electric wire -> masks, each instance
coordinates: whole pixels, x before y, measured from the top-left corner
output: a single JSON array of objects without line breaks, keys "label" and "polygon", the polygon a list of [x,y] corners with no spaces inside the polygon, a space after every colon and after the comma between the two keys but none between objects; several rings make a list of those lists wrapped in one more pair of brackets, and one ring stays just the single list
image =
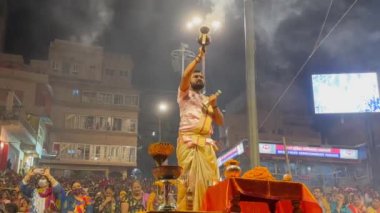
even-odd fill
[{"label": "electric wire", "polygon": [[[259,130],[260,129],[264,126],[265,122],[269,119],[273,112],[277,107],[279,105],[283,98],[294,83],[303,70],[317,50],[319,49],[322,44],[331,34],[335,29],[347,15],[349,13],[359,0],[355,0],[334,25],[323,38],[320,42],[317,42],[317,44],[313,49],[305,61],[299,69],[288,85],[276,101],[259,126]],[[320,29],[323,30],[323,28]]]}]

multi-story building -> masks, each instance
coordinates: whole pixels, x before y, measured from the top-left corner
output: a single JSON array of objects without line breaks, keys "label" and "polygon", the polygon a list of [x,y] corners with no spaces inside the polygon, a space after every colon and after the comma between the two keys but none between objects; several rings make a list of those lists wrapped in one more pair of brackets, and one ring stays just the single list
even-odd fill
[{"label": "multi-story building", "polygon": [[128,56],[105,53],[101,47],[95,46],[88,46],[78,43],[56,40],[50,44],[49,55],[49,67],[48,71],[50,83],[53,91],[52,120],[54,125],[51,129],[48,149],[51,157],[40,160],[40,164],[49,166],[57,173],[67,174],[73,171],[99,171],[107,173],[115,171],[122,172],[136,165],[137,127],[139,104],[139,93],[132,88],[131,77],[133,66],[132,59]]},{"label": "multi-story building", "polygon": [[24,64],[23,57],[18,55],[4,54],[0,54],[0,171],[8,166],[13,170],[18,172],[22,170],[26,171],[37,163],[43,153],[43,148],[47,134],[47,130],[51,124],[49,117],[50,106],[50,97],[48,81],[48,76],[42,72],[47,69],[43,62],[32,60],[29,65]]}]

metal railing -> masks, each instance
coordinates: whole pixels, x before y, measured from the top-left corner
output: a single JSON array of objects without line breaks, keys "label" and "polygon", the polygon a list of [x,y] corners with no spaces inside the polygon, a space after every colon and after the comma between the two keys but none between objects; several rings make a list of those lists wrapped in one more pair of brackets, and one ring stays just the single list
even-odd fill
[{"label": "metal railing", "polygon": [[16,106],[18,105],[14,106],[13,107],[11,111],[7,111],[5,106],[0,106],[0,121],[18,121],[28,130],[31,135],[35,138],[37,137],[37,131],[28,121],[28,117],[22,106]]},{"label": "metal railing", "polygon": [[90,163],[120,163],[125,164],[132,163],[136,163],[136,146],[106,145],[85,144],[77,143],[63,143],[57,142],[53,144],[53,153],[56,154],[55,160],[65,160],[72,161],[72,160]]}]

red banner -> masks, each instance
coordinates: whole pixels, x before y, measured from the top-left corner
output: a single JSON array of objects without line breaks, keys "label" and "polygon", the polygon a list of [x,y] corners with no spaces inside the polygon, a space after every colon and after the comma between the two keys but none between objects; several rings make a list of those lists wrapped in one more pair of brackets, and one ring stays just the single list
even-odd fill
[{"label": "red banner", "polygon": [[9,145],[8,143],[0,142],[0,171],[1,171],[5,170],[7,166],[7,162],[8,156]]}]

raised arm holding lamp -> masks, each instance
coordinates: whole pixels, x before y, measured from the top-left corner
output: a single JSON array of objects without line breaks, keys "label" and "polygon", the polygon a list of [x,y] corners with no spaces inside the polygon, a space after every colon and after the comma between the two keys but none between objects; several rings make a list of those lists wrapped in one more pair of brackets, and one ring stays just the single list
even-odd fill
[{"label": "raised arm holding lamp", "polygon": [[195,58],[186,68],[183,74],[178,91],[177,101],[180,109],[180,115],[179,136],[177,142],[177,155],[178,163],[183,169],[183,176],[185,180],[184,184],[179,186],[178,191],[178,206],[179,210],[199,210],[205,193],[209,185],[219,179],[219,173],[215,151],[217,147],[211,137],[213,132],[212,127],[212,121],[219,125],[223,125],[224,120],[223,115],[217,104],[217,99],[220,92],[206,97],[202,92],[205,85],[205,76],[200,70],[196,70],[197,65],[201,62],[205,54],[203,46],[199,48],[199,53]]}]

